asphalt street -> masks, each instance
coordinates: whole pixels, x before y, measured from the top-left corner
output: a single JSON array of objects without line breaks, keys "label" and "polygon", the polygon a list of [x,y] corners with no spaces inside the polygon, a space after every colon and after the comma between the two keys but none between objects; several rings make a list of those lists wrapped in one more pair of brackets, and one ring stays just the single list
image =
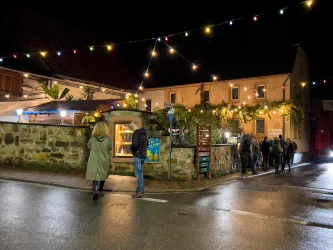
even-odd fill
[{"label": "asphalt street", "polygon": [[304,249],[333,249],[333,164],[313,165],[295,168],[292,175],[276,175],[272,174],[247,179],[201,192],[194,193],[150,194],[143,200],[134,200],[127,194],[108,193],[101,199],[94,203],[90,192],[22,182],[0,180],[0,249],[134,249]]}]

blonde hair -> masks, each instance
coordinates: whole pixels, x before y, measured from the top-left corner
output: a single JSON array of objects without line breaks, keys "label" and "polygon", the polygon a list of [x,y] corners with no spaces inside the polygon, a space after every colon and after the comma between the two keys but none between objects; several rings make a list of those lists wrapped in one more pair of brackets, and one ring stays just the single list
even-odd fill
[{"label": "blonde hair", "polygon": [[95,126],[92,133],[92,136],[96,137],[101,136],[109,136],[109,129],[107,125],[105,124],[107,123],[102,122],[98,122]]}]

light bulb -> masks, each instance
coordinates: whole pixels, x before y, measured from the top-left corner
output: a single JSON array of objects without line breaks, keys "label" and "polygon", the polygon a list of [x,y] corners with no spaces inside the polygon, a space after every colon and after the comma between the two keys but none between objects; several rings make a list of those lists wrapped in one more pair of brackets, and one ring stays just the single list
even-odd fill
[{"label": "light bulb", "polygon": [[209,34],[211,30],[210,27],[207,27],[205,30],[206,33]]},{"label": "light bulb", "polygon": [[216,81],[218,78],[215,76],[213,76],[213,80]]},{"label": "light bulb", "polygon": [[17,55],[14,54],[13,56],[16,60],[17,59]]},{"label": "light bulb", "polygon": [[192,69],[195,70],[197,69],[197,66],[193,64]]},{"label": "light bulb", "polygon": [[138,96],[138,94],[133,95],[137,98]]},{"label": "light bulb", "polygon": [[5,95],[6,98],[10,98],[10,95],[6,94],[8,95]]},{"label": "light bulb", "polygon": [[245,102],[244,100],[243,105],[246,105],[246,101]]},{"label": "light bulb", "polygon": [[110,51],[111,51],[113,47],[111,45],[107,45],[107,50]]},{"label": "light bulb", "polygon": [[160,42],[161,40],[161,38],[156,39]]},{"label": "light bulb", "polygon": [[165,37],[165,41],[168,41],[169,40],[168,37]]},{"label": "light bulb", "polygon": [[24,98],[27,98],[29,96],[27,95],[23,95]]},{"label": "light bulb", "polygon": [[127,104],[123,104],[123,107],[127,107]]},{"label": "light bulb", "polygon": [[105,92],[107,90],[104,88],[102,88],[102,92]]},{"label": "light bulb", "polygon": [[188,112],[191,112],[191,109],[189,109]]},{"label": "light bulb", "polygon": [[186,37],[189,37],[187,36],[189,35],[187,31],[185,34]]},{"label": "light bulb", "polygon": [[145,100],[145,98],[142,98],[143,103]]},{"label": "light bulb", "polygon": [[306,2],[307,6],[310,7],[312,6],[313,2],[310,0]]},{"label": "light bulb", "polygon": [[324,83],[326,83],[326,80],[323,80]]},{"label": "light bulb", "polygon": [[248,96],[248,99],[251,99],[251,96]]},{"label": "light bulb", "polygon": [[233,23],[231,20],[229,23],[230,26],[234,24]]},{"label": "light bulb", "polygon": [[59,50],[57,53],[58,56],[61,56],[61,52]]},{"label": "light bulb", "polygon": [[30,58],[30,54],[26,54],[26,57],[29,58]]},{"label": "light bulb", "polygon": [[41,56],[44,57],[45,57],[47,52],[40,52]]},{"label": "light bulb", "polygon": [[28,78],[29,76],[28,72],[27,74],[26,72],[24,75],[25,78]]},{"label": "light bulb", "polygon": [[151,77],[149,76],[151,75],[147,72],[143,75],[147,78]]},{"label": "light bulb", "polygon": [[146,107],[149,105],[145,104],[143,105]]},{"label": "light bulb", "polygon": [[307,84],[303,82],[302,84],[301,82],[302,87],[305,87],[306,85]]},{"label": "light bulb", "polygon": [[266,92],[266,89],[263,89],[263,92]]},{"label": "light bulb", "polygon": [[253,18],[254,21],[257,21],[258,19],[257,15],[256,17],[255,15]]},{"label": "light bulb", "polygon": [[174,52],[175,52],[173,48],[170,49],[170,54],[174,54]]},{"label": "light bulb", "polygon": [[81,89],[83,89],[83,86],[78,87]]},{"label": "light bulb", "polygon": [[199,111],[202,113],[203,113],[203,110]]},{"label": "light bulb", "polygon": [[233,84],[231,83],[229,83],[230,87],[233,87]]},{"label": "light bulb", "polygon": [[244,91],[247,91],[249,89],[246,87],[244,87]]},{"label": "light bulb", "polygon": [[281,9],[280,11],[280,15],[283,15],[284,13],[284,9]]},{"label": "light bulb", "polygon": [[140,85],[139,90],[143,90],[143,86],[141,86]]},{"label": "light bulb", "polygon": [[90,51],[93,51],[94,49],[94,47],[92,45],[90,48]]},{"label": "light bulb", "polygon": [[3,60],[4,59],[0,58],[0,62],[3,62]]},{"label": "light bulb", "polygon": [[76,54],[78,52],[75,50],[73,50],[73,53]]},{"label": "light bulb", "polygon": [[263,107],[266,109],[268,109],[268,106],[266,105]]},{"label": "light bulb", "polygon": [[313,82],[313,85],[317,84],[315,83],[317,82]]},{"label": "light bulb", "polygon": [[152,56],[155,57],[157,56],[157,54],[153,49],[152,54]]},{"label": "light bulb", "polygon": [[63,119],[65,117],[67,113],[66,110],[62,110],[60,111],[60,115]]}]

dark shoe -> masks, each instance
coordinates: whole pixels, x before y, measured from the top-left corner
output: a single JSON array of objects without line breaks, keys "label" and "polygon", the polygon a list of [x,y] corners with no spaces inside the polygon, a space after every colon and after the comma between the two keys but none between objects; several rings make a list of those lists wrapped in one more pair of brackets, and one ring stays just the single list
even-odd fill
[{"label": "dark shoe", "polygon": [[93,199],[94,200],[98,200],[99,193],[98,192],[94,192]]},{"label": "dark shoe", "polygon": [[286,173],[283,169],[281,172],[281,174],[285,174]]},{"label": "dark shoe", "polygon": [[275,171],[275,174],[282,174],[278,171]]},{"label": "dark shoe", "polygon": [[251,173],[254,175],[258,175],[260,173],[256,172]]},{"label": "dark shoe", "polygon": [[137,194],[133,195],[132,194],[132,198],[136,199],[143,198],[144,197],[144,193],[142,193],[138,192]]}]

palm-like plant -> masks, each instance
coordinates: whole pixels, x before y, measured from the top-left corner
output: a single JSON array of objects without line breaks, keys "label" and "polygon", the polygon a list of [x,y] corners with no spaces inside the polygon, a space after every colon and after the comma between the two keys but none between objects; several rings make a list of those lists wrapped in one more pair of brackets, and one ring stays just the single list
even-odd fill
[{"label": "palm-like plant", "polygon": [[69,94],[66,96],[66,101],[75,101],[74,96],[75,95]]},{"label": "palm-like plant", "polygon": [[94,99],[94,95],[97,91],[97,89],[93,88],[94,87],[84,86],[82,96],[84,100],[92,100]]},{"label": "palm-like plant", "polygon": [[47,84],[42,81],[38,80],[36,80],[40,87],[42,88],[46,95],[47,95],[54,100],[59,100],[63,98],[68,94],[70,90],[67,88],[64,89],[60,95],[59,94],[59,89],[58,85],[54,85],[53,87],[48,87]]}]

